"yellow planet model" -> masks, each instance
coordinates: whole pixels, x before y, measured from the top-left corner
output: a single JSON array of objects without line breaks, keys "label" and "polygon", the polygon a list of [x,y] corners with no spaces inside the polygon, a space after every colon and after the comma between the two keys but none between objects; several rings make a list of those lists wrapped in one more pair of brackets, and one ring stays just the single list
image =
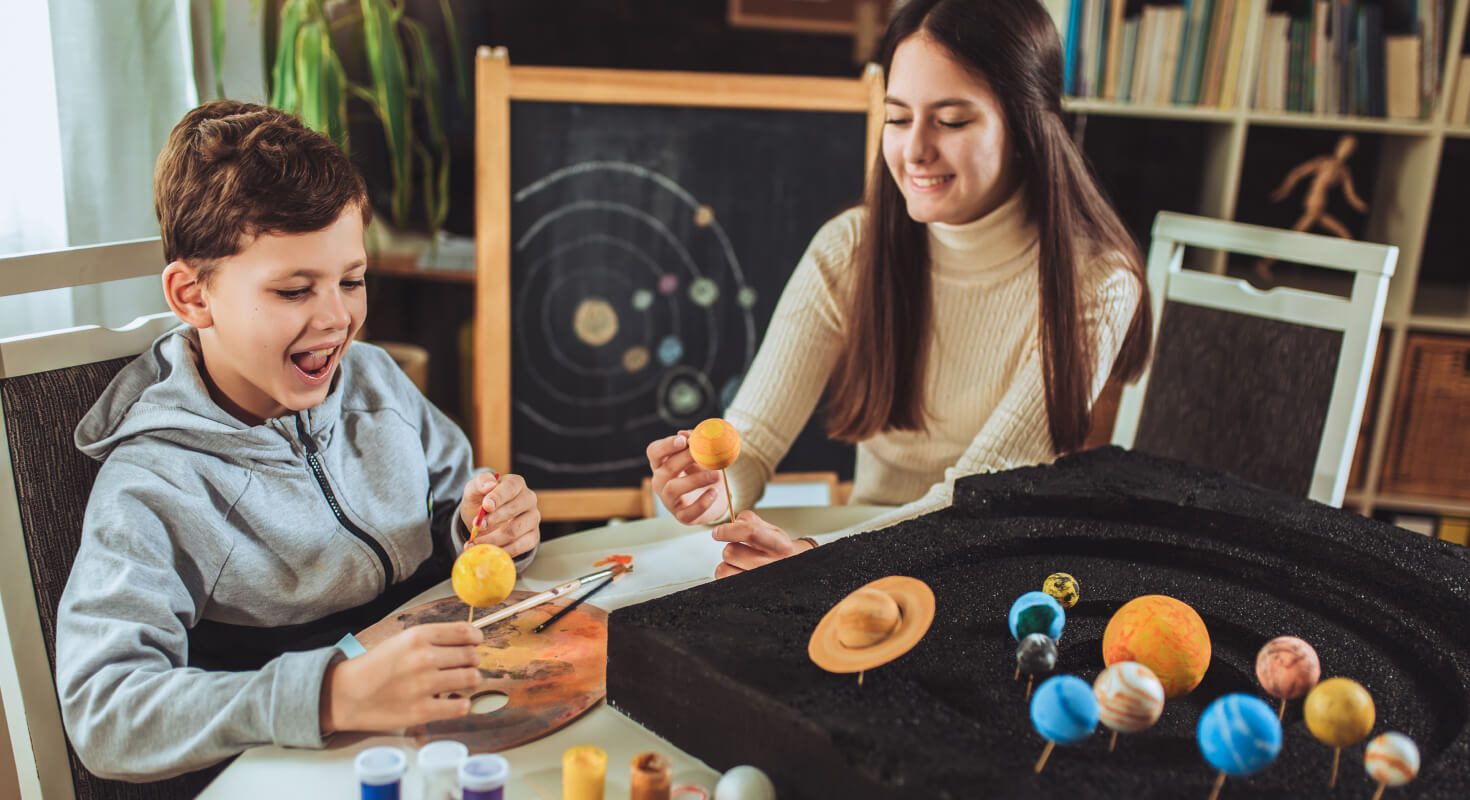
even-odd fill
[{"label": "yellow planet model", "polygon": [[1068,573],[1058,572],[1047,577],[1043,585],[1043,591],[1057,600],[1064,609],[1069,609],[1076,605],[1080,597],[1080,588],[1076,579]]},{"label": "yellow planet model", "polygon": [[516,577],[516,571],[511,557],[500,547],[487,544],[477,544],[466,548],[456,560],[452,570],[452,585],[458,597],[469,606],[479,608],[494,606],[504,601],[513,589]]},{"label": "yellow planet model", "polygon": [[1306,725],[1313,735],[1327,746],[1338,748],[1351,746],[1361,741],[1371,732],[1376,718],[1376,709],[1371,696],[1365,688],[1353,680],[1343,677],[1335,677],[1321,682],[1308,693],[1303,710]]}]

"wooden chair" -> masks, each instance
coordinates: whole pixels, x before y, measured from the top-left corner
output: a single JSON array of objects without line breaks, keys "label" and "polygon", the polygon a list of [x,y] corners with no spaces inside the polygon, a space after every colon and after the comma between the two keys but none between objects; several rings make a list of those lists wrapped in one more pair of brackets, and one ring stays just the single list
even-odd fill
[{"label": "wooden chair", "polygon": [[[142,316],[118,331],[90,325],[0,340],[0,532],[0,688],[22,798],[170,798],[195,796],[218,771],[219,767],[148,785],[100,779],[82,767],[65,736],[53,677],[57,608],[81,537],[83,512],[100,464],[75,448],[72,431],[116,373],[158,336],[179,323],[172,312]],[[0,297],[158,274],[163,264],[159,239],[153,239],[0,258]]]},{"label": "wooden chair", "polygon": [[[1340,507],[1368,389],[1388,286],[1399,251],[1394,247],[1165,212],[1155,218],[1147,268],[1153,306],[1155,352],[1147,373],[1122,392],[1112,443],[1224,470],[1261,485]],[[1280,287],[1264,293],[1235,278],[1182,268],[1188,247],[1274,259],[1340,271],[1345,295]]]}]

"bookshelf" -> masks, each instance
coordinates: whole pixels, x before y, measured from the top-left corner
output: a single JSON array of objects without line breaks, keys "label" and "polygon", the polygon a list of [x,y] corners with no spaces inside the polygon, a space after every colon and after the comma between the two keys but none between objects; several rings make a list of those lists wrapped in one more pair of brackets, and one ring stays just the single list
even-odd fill
[{"label": "bookshelf", "polygon": [[[1423,102],[1419,119],[1259,108],[1257,101],[1276,106],[1282,94],[1263,101],[1261,66],[1282,66],[1283,51],[1268,44],[1266,14],[1285,12],[1311,14],[1317,3],[1256,0],[1212,0],[1237,5],[1245,15],[1244,35],[1235,36],[1235,57],[1233,103],[1223,103],[1228,88],[1218,86],[1215,104],[1106,99],[1108,31],[1120,19],[1141,19],[1146,7],[1133,0],[1047,0],[1069,51],[1077,38],[1091,35],[1095,50],[1070,54],[1081,95],[1064,99],[1078,138],[1121,215],[1146,248],[1153,214],[1168,210],[1290,228],[1301,209],[1302,185],[1281,205],[1266,198],[1294,164],[1330,152],[1340,134],[1356,134],[1360,146],[1349,163],[1358,193],[1370,204],[1366,215],[1349,209],[1338,192],[1328,211],[1351,227],[1355,238],[1398,245],[1400,253],[1385,312],[1380,353],[1359,449],[1367,448],[1357,485],[1350,486],[1346,504],[1366,515],[1386,512],[1470,517],[1470,482],[1461,500],[1378,491],[1394,442],[1390,442],[1409,337],[1429,333],[1470,336],[1470,227],[1464,222],[1470,202],[1470,125],[1453,117],[1456,91],[1470,95],[1462,62],[1467,56],[1466,26],[1470,0],[1443,0],[1438,93]],[[1205,254],[1194,266],[1233,274],[1244,269],[1221,254]],[[1176,52],[1188,50],[1188,32],[1154,11],[1152,24],[1182,38]],[[1277,283],[1322,289],[1320,275],[1282,274]],[[1115,45],[1136,51],[1143,34],[1124,30]],[[1187,20],[1194,2],[1160,2]],[[1377,106],[1357,103],[1354,108],[1386,112],[1381,82]],[[1330,0],[1343,6],[1390,5],[1369,0]],[[1436,0],[1389,0],[1412,10]],[[1080,63],[1095,58],[1090,76]],[[1125,84],[1130,70],[1119,67]]]}]

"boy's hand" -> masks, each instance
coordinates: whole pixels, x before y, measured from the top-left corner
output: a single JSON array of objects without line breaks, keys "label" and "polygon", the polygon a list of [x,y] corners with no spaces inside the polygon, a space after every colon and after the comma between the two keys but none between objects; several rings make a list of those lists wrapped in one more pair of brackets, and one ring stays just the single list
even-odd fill
[{"label": "boy's hand", "polygon": [[[498,545],[514,558],[537,547],[540,538],[539,525],[541,518],[535,493],[529,489],[521,476],[509,474],[499,476],[486,472],[472,478],[465,487],[460,512],[466,528],[472,531],[472,542]],[[478,532],[474,533],[474,521],[482,508],[486,512]]]},{"label": "boy's hand", "polygon": [[[397,634],[361,656],[331,665],[325,675],[321,692],[320,722],[323,735],[339,731],[385,731],[464,716],[471,710],[469,694],[481,683],[476,645],[483,640],[482,632],[465,622],[422,624]],[[463,693],[462,698],[441,697],[450,693]]]},{"label": "boy's hand", "polygon": [[656,440],[647,447],[646,454],[653,474],[652,487],[662,503],[682,524],[712,524],[725,516],[730,505],[719,472],[705,469],[694,462],[688,447],[688,431],[681,431],[675,435]]},{"label": "boy's hand", "polygon": [[813,547],[812,540],[793,540],[781,529],[763,520],[753,511],[747,510],[740,513],[733,522],[718,526],[711,533],[713,540],[729,542],[722,552],[722,561],[716,569],[715,577],[719,579],[763,566],[772,562],[807,551]]}]

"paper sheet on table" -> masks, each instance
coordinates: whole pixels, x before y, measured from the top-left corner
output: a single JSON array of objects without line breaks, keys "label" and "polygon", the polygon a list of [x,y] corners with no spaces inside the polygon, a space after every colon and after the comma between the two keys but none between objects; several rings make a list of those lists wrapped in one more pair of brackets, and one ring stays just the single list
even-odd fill
[{"label": "paper sheet on table", "polygon": [[[539,592],[598,569],[594,563],[612,554],[633,555],[633,569],[588,602],[609,611],[711,581],[726,543],[713,540],[709,528],[683,526],[670,519],[649,519],[579,533],[546,542],[517,587]],[[888,510],[870,506],[847,506],[812,509],[794,508],[762,509],[763,518],[794,536],[813,535],[847,527]]]},{"label": "paper sheet on table", "polygon": [[609,541],[608,546],[558,552],[548,557],[540,554],[520,582],[530,591],[542,591],[575,576],[596,571],[593,563],[613,553],[633,556],[633,569],[596,595],[592,602],[599,607],[610,610],[674,592],[712,580],[725,543],[714,541],[707,532],[700,536],[687,536],[625,547]]}]

